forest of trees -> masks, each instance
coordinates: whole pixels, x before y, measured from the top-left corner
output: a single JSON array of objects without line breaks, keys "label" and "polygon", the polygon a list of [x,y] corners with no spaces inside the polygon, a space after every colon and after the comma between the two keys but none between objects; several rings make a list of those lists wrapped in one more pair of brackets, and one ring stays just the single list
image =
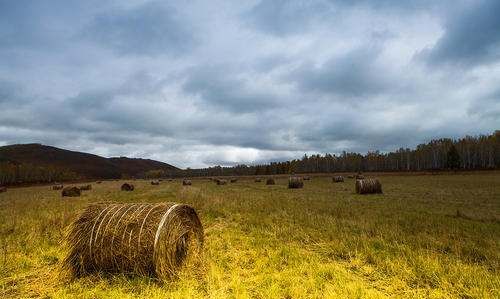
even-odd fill
[{"label": "forest of trees", "polygon": [[464,170],[500,169],[500,129],[489,135],[469,136],[456,140],[448,138],[433,140],[428,143],[418,145],[415,149],[401,148],[393,152],[383,153],[376,151],[365,154],[343,152],[338,155],[332,154],[305,156],[301,159],[282,162],[274,162],[262,165],[239,165],[232,167],[224,167],[218,166],[201,169],[188,169],[166,174],[172,176],[178,177],[250,175],[267,175],[297,173],[321,173],[371,171],[387,172],[408,171]]}]

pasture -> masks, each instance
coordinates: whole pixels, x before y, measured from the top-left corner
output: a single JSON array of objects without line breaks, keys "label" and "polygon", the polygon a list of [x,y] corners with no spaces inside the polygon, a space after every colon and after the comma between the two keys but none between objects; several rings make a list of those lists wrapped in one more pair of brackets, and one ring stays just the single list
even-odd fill
[{"label": "pasture", "polygon": [[[100,184],[92,183],[92,190],[84,191],[81,197],[62,198],[60,192],[48,186],[12,188],[0,195],[0,298],[46,297],[57,298],[379,298],[391,297],[414,298],[500,298],[500,172],[480,172],[472,174],[420,175],[379,175],[384,194],[362,195],[355,194],[354,180],[346,178],[344,183],[332,183],[332,176],[314,177],[304,183],[304,189],[288,189],[286,177],[276,178],[276,185],[266,185],[266,179],[255,183],[253,178],[239,178],[237,182],[220,185],[206,179],[192,179],[192,185],[183,186],[182,180],[162,181],[157,187],[146,180],[134,181],[135,191],[120,192],[121,181],[104,181]],[[158,202],[169,201],[185,203],[195,208],[204,226],[205,240],[201,265],[183,269],[176,278],[163,284],[151,278],[101,273],[70,281],[60,274],[60,262],[67,252],[63,244],[65,229],[80,209],[91,202]]]}]

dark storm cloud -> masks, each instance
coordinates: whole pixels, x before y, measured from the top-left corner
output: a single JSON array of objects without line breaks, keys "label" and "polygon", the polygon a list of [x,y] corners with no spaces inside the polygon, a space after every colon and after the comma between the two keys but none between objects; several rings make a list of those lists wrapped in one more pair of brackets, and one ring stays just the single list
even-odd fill
[{"label": "dark storm cloud", "polygon": [[145,2],[147,3],[129,8],[124,8],[106,12],[95,16],[92,22],[85,30],[84,35],[93,40],[122,54],[140,54],[147,55],[170,54],[179,54],[189,50],[194,44],[194,39],[193,32],[188,29],[188,22],[181,21],[183,17],[177,9],[163,1]]},{"label": "dark storm cloud", "polygon": [[467,111],[469,115],[477,116],[481,118],[491,119],[491,120],[497,122],[495,123],[500,123],[500,87],[495,90],[487,94],[479,100],[475,102],[470,105]]},{"label": "dark storm cloud", "polygon": [[308,31],[311,27],[322,23],[331,26],[338,24],[338,19],[343,18],[348,10],[353,9],[367,9],[377,11],[382,14],[388,14],[392,13],[403,14],[434,10],[439,8],[443,9],[448,1],[415,0],[411,1],[385,0],[376,1],[370,0],[314,0],[310,1],[296,0],[277,0],[273,1],[261,0],[248,12],[244,16],[245,20],[263,32],[269,34],[280,36],[291,34],[300,34]]},{"label": "dark storm cloud", "polygon": [[202,105],[214,106],[237,113],[246,113],[276,107],[276,97],[269,92],[258,90],[251,90],[247,83],[248,79],[237,77],[241,70],[228,69],[223,66],[216,67],[210,66],[205,67],[189,69],[186,81],[183,86],[184,91],[191,94],[201,96]]},{"label": "dark storm cloud", "polygon": [[382,92],[394,84],[385,77],[384,70],[381,66],[377,65],[378,49],[369,47],[362,49],[357,49],[339,57],[333,58],[327,61],[322,65],[317,67],[309,65],[304,65],[294,72],[294,79],[299,85],[302,90],[309,91],[316,91],[324,93],[335,94],[348,97],[358,97],[368,95],[375,95]]},{"label": "dark storm cloud", "polygon": [[376,1],[368,0],[330,0],[330,2],[340,5],[345,6],[365,6],[370,8],[379,9],[395,10],[399,11],[404,10],[412,11],[417,10],[425,10],[427,11],[446,4],[446,2],[451,2],[444,0],[440,1],[428,0],[408,0],[404,1],[394,0],[380,0]]},{"label": "dark storm cloud", "polygon": [[0,106],[3,102],[4,103],[8,104],[23,101],[23,99],[21,95],[22,89],[21,85],[5,80],[1,80],[0,78]]},{"label": "dark storm cloud", "polygon": [[36,51],[53,49],[54,47],[59,48],[68,41],[79,29],[94,9],[107,7],[106,5],[92,0],[86,1],[66,0],[56,0],[49,3],[43,1],[23,0],[15,1],[0,1],[0,38],[2,42],[1,50],[16,48],[24,48],[24,50]]},{"label": "dark storm cloud", "polygon": [[437,65],[448,64],[466,66],[471,66],[478,65],[500,60],[500,1],[492,0],[481,0],[479,1],[473,1],[471,5],[462,11],[457,15],[451,15],[445,25],[445,33],[438,41],[434,47],[423,53],[426,55],[430,65]]},{"label": "dark storm cloud", "polygon": [[275,1],[261,1],[251,9],[245,17],[249,20],[249,22],[264,32],[277,35],[301,32],[308,29],[314,22],[327,16],[333,7],[326,1],[297,1],[277,0]]},{"label": "dark storm cloud", "polygon": [[[299,158],[304,154],[347,151],[388,150],[413,145],[435,137],[455,137],[465,134],[487,133],[497,128],[500,115],[498,104],[498,84],[500,77],[497,52],[499,25],[492,12],[499,10],[497,2],[439,1],[262,1],[246,2],[197,0],[188,2],[135,0],[110,2],[94,1],[0,1],[0,144],[37,142],[110,156],[124,155],[157,159],[183,167],[197,167],[215,164],[229,165]],[[460,64],[463,68],[458,72],[446,64]]]}]

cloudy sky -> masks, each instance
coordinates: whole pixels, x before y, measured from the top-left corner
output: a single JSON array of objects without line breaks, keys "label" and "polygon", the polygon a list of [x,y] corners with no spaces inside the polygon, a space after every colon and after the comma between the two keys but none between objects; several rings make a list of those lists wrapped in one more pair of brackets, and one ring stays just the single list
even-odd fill
[{"label": "cloudy sky", "polygon": [[387,151],[420,143],[436,137],[457,137],[468,134],[487,134],[500,127],[500,1],[461,0],[439,1],[356,0],[292,1],[93,1],[54,0],[50,1],[0,0],[0,145],[35,142],[108,156],[121,155],[156,159],[182,167],[200,167],[217,164],[251,163],[300,157],[305,153],[378,150]]}]

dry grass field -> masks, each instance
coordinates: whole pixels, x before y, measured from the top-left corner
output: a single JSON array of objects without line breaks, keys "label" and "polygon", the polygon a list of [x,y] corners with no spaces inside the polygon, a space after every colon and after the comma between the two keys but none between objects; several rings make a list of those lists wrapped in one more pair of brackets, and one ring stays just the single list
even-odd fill
[{"label": "dry grass field", "polygon": [[[475,174],[399,176],[395,175],[379,176],[385,194],[360,195],[354,194],[354,179],[348,179],[343,183],[332,183],[331,177],[314,177],[301,189],[288,189],[286,178],[279,178],[274,186],[265,186],[265,180],[258,184],[249,178],[221,186],[207,180],[193,180],[192,186],[182,186],[181,181],[161,182],[159,186],[152,186],[149,181],[135,181],[136,190],[132,192],[119,192],[122,182],[112,181],[92,185],[93,189],[76,198],[61,198],[60,191],[54,191],[48,186],[13,188],[0,195],[0,298],[46,297],[51,298],[379,298],[391,297],[412,298],[500,298],[500,172],[484,172]],[[201,268],[187,268],[174,280],[163,284],[151,278],[98,274],[70,281],[60,274],[60,261],[64,258],[66,250],[62,244],[66,227],[80,209],[89,203],[107,201],[130,202],[153,202],[172,201],[190,204],[197,210],[205,229],[205,244]]]}]

